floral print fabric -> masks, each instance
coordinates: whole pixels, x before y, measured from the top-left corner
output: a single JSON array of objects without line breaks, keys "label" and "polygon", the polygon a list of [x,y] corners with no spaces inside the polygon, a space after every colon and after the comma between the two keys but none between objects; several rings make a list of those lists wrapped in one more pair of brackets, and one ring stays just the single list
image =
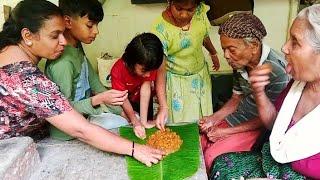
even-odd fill
[{"label": "floral print fabric", "polygon": [[238,179],[242,176],[244,179],[251,178],[265,178],[272,179],[295,180],[302,180],[307,178],[294,171],[291,167],[290,163],[286,164],[281,164],[276,162],[272,157],[270,153],[270,147],[269,142],[265,143],[261,152],[250,152],[230,153],[224,154],[220,156],[216,159],[210,175],[210,179],[224,180],[229,179]]},{"label": "floral print fabric", "polygon": [[22,61],[7,65],[0,68],[0,79],[1,77],[0,86],[0,139],[10,138],[11,137],[24,135],[33,127],[37,124],[42,123],[44,119],[61,114],[66,111],[70,111],[72,109],[67,100],[62,95],[55,84],[46,78],[44,74],[36,67],[27,61]]},{"label": "floral print fabric", "polygon": [[159,37],[163,45],[164,52],[167,58],[166,65],[167,63],[166,85],[167,101],[169,109],[169,114],[168,121],[172,123],[187,122],[194,122],[205,116],[212,114],[211,80],[208,67],[202,49],[203,41],[205,37],[207,37],[211,25],[205,13],[210,9],[205,4],[201,3],[197,8],[195,13],[190,23],[190,27],[188,31],[183,30],[179,27],[173,25],[168,22],[161,16],[155,20],[151,31]]}]

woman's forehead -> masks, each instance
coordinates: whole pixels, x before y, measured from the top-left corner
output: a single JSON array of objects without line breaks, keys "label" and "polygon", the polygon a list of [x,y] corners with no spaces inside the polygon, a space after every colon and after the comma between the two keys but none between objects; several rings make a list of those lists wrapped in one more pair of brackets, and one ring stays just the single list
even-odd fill
[{"label": "woman's forehead", "polygon": [[56,31],[62,31],[62,33],[65,29],[65,23],[63,17],[59,16],[53,16],[49,19],[45,20],[41,28],[41,31],[44,31],[48,33]]}]

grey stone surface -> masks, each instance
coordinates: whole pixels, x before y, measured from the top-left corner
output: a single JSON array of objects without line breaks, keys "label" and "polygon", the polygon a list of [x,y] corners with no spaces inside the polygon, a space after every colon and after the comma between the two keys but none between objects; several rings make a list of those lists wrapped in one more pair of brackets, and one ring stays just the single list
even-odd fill
[{"label": "grey stone surface", "polygon": [[[58,179],[75,180],[77,179],[92,180],[102,179],[107,180],[124,180],[128,179],[126,162],[124,156],[103,152],[81,142],[77,140],[69,141],[62,141],[54,140],[49,138],[39,142],[37,145],[41,160],[41,165],[37,172],[32,176],[31,180],[54,180]],[[189,179],[194,180],[203,180],[207,179],[204,162],[202,157],[201,165],[197,173]]]},{"label": "grey stone surface", "polygon": [[61,141],[50,139],[46,139],[39,142],[38,145],[38,150],[40,155],[41,161],[41,165],[37,172],[30,178],[36,180],[43,179],[49,180],[60,179],[74,180],[83,179],[93,180],[98,179],[117,179],[121,180],[128,179],[126,167],[125,159],[121,156],[101,151],[83,143],[77,140],[69,141]]},{"label": "grey stone surface", "polygon": [[40,164],[40,160],[39,155],[36,149],[36,146],[32,139],[28,137],[18,137],[2,140],[0,140],[0,179],[29,179],[34,171],[35,173],[35,168]]},{"label": "grey stone surface", "polygon": [[[77,140],[69,141],[62,141],[51,139],[52,138],[45,139],[35,144],[31,138],[27,137],[21,137],[17,138],[13,138],[0,141],[0,179],[18,180],[22,179],[41,180],[58,180],[62,179],[71,180],[76,180],[80,179],[91,180],[101,179],[108,180],[124,180],[128,179],[126,162],[124,156],[104,152],[81,142]],[[186,179],[195,180],[203,180],[207,179],[204,162],[201,153],[201,165],[195,175]]]}]

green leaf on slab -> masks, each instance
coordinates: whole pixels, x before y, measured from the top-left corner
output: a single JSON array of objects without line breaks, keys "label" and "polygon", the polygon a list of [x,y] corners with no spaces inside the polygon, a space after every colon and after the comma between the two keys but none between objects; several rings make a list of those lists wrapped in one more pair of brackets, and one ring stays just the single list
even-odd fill
[{"label": "green leaf on slab", "polygon": [[[191,176],[196,173],[200,165],[199,133],[198,125],[195,123],[187,124],[175,126],[166,126],[169,128],[180,136],[183,141],[180,150],[167,156],[161,161],[157,164],[152,166],[153,167],[148,167],[131,157],[127,156],[126,158],[128,169],[128,173],[129,177],[133,180],[139,180],[143,179],[152,180],[175,180],[184,179]],[[137,143],[146,144],[147,137],[144,141],[136,137],[131,127],[120,127],[120,135]],[[152,134],[158,130],[155,128],[145,130],[148,138]]]}]

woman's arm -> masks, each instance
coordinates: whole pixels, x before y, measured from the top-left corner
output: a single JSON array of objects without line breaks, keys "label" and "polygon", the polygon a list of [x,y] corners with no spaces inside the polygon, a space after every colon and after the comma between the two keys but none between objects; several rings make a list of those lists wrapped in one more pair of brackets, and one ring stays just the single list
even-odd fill
[{"label": "woman's arm", "polygon": [[251,86],[253,90],[253,94],[255,98],[256,103],[259,115],[259,117],[266,128],[271,129],[276,118],[277,114],[275,107],[268,97],[265,92],[265,86],[270,83],[269,77],[269,73],[271,73],[272,69],[271,65],[267,64],[265,64],[258,67],[250,72],[250,78]]},{"label": "woman's arm", "polygon": [[47,118],[50,123],[59,129],[75,137],[84,142],[104,151],[127,155],[131,155],[138,160],[143,163],[149,166],[156,163],[161,159],[164,154],[162,151],[151,148],[143,145],[135,144],[133,151],[133,147],[133,142],[132,142],[114,134],[88,122],[83,116],[74,110],[72,110],[53,117]]},{"label": "woman's arm", "polygon": [[225,128],[226,132],[226,134],[230,135],[233,134],[244,132],[256,130],[263,127],[263,125],[261,121],[257,116],[256,118],[249,120],[240,124],[240,125],[228,128]]},{"label": "woman's arm", "polygon": [[226,127],[228,128],[220,127],[214,127],[209,130],[207,134],[208,139],[213,142],[215,142],[220,139],[223,139],[233,134],[234,134],[251,131],[256,130],[262,127],[263,125],[261,121],[257,118],[255,118],[253,119],[248,121],[240,124],[240,125],[233,127]]},{"label": "woman's arm", "polygon": [[199,122],[200,130],[204,133],[208,132],[208,130],[210,127],[218,125],[223,120],[230,114],[236,111],[240,102],[243,96],[235,93],[234,92],[232,96],[223,106],[223,107],[216,112],[209,116],[202,118]]}]

